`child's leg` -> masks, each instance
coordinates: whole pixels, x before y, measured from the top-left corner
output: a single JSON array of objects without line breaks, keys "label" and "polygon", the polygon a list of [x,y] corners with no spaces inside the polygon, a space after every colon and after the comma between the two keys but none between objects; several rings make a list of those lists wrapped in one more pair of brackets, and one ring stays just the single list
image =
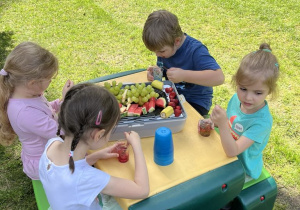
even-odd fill
[{"label": "child's leg", "polygon": [[114,197],[108,195],[102,194],[101,193],[103,208],[103,210],[122,210],[122,209],[115,199],[114,198]]}]

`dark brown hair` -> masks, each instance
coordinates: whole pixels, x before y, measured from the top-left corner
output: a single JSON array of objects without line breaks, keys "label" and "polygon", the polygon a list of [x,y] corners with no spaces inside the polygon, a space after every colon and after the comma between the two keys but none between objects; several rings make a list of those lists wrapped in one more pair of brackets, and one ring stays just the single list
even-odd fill
[{"label": "dark brown hair", "polygon": [[277,87],[276,83],[278,79],[279,75],[279,65],[276,56],[272,52],[270,45],[266,43],[260,44],[259,50],[250,53],[243,58],[237,71],[235,75],[233,76],[232,81],[233,85],[237,86],[238,85],[249,85],[254,83],[259,80],[262,80],[264,84],[266,84],[269,88],[269,94],[276,95]]},{"label": "dark brown hair", "polygon": [[[79,84],[74,86],[68,91],[62,104],[58,119],[59,127],[57,133],[60,133],[60,129],[62,129],[66,136],[73,136],[72,144],[70,150],[74,151],[79,141],[85,141],[89,138],[90,132],[94,129],[105,129],[104,137],[114,128],[120,117],[120,112],[118,103],[114,95],[104,88],[94,84],[86,83],[84,84]],[[70,156],[69,165],[71,171],[74,172],[75,168],[74,165],[74,161],[72,156]],[[99,121],[98,116],[101,111],[102,116],[100,124],[95,122]]]},{"label": "dark brown hair", "polygon": [[159,11],[155,11],[149,15],[144,25],[143,33],[142,38],[145,45],[150,51],[154,51],[159,50],[166,46],[174,46],[175,40],[176,38],[181,37],[184,35],[179,24],[177,16],[168,11],[164,10],[157,10]]},{"label": "dark brown hair", "polygon": [[8,101],[14,90],[16,86],[21,84],[25,84],[31,80],[47,79],[58,73],[58,60],[52,53],[38,45],[34,43],[30,42],[23,42],[14,48],[11,53],[7,56],[3,70],[4,69],[7,73],[7,75],[1,75],[0,79],[0,143],[3,145],[11,145],[16,138],[16,135],[12,128],[7,115],[7,109]]}]

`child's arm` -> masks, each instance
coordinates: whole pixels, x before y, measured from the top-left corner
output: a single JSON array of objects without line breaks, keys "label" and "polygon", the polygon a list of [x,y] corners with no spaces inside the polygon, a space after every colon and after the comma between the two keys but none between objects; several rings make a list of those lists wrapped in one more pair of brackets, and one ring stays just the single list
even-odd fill
[{"label": "child's arm", "polygon": [[55,111],[56,113],[59,112],[62,101],[63,101],[66,94],[69,89],[74,86],[74,85],[73,81],[69,80],[67,80],[67,82],[65,84],[63,88],[62,95],[62,99],[57,99],[53,101],[49,102],[52,107]]},{"label": "child's arm", "polygon": [[204,70],[200,71],[190,70],[184,70],[180,68],[172,68],[174,67],[167,69],[167,76],[169,80],[175,83],[178,83],[184,81],[184,82],[191,83],[204,86],[209,86],[211,87],[220,85],[224,83],[224,75],[221,69],[213,70]]},{"label": "child's arm", "polygon": [[225,152],[228,157],[233,157],[241,153],[253,144],[255,142],[250,139],[246,137],[242,136],[236,141],[235,140],[232,136],[230,132],[230,130],[226,113],[227,112],[218,105],[216,105],[213,110],[210,116],[211,120],[218,125],[222,144],[223,148]]},{"label": "child's arm", "polygon": [[119,156],[118,153],[115,152],[115,150],[118,144],[122,144],[121,142],[119,143],[115,143],[115,144],[105,148],[97,151],[87,156],[86,155],[86,160],[90,166],[94,164],[100,159],[105,159],[114,158]]},{"label": "child's arm", "polygon": [[147,168],[140,141],[139,135],[135,132],[131,130],[131,133],[124,132],[128,141],[131,145],[133,149],[135,162],[135,171],[134,180],[129,180],[116,177],[112,177],[106,187],[102,191],[101,193],[114,196],[119,197],[130,199],[139,199],[146,198],[149,194],[149,181]]}]

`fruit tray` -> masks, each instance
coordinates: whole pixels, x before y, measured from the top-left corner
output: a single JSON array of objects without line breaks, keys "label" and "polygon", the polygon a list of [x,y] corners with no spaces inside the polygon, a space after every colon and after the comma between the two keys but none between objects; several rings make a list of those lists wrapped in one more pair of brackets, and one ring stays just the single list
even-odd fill
[{"label": "fruit tray", "polygon": [[[182,130],[184,126],[187,116],[181,101],[179,100],[177,106],[180,106],[181,112],[179,115],[172,114],[166,118],[161,118],[161,111],[165,109],[160,107],[155,106],[155,110],[153,112],[145,114],[141,114],[140,116],[128,116],[122,117],[116,127],[111,136],[110,140],[119,140],[125,138],[124,133],[130,131],[135,131],[140,134],[140,138],[145,137],[155,136],[155,132],[157,128],[162,127],[167,127],[171,129],[172,133],[176,133]],[[160,90],[154,87],[154,91],[160,95],[156,98],[164,98],[166,101],[168,107],[169,101],[170,103],[170,98],[168,93],[166,93],[166,89],[171,87],[176,94],[175,99],[179,99],[177,91],[175,86],[172,82],[168,81],[163,81],[163,90]],[[152,82],[148,82],[144,84],[148,86]],[[125,84],[127,85],[135,85],[135,83]],[[123,89],[125,85],[122,86]]]}]

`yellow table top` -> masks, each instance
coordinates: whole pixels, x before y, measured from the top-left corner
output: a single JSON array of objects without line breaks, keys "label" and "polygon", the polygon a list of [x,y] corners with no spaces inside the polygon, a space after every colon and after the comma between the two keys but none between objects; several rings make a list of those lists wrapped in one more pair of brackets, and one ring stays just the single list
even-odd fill
[{"label": "yellow table top", "polygon": [[[212,131],[210,137],[202,137],[198,132],[197,125],[202,116],[186,102],[183,104],[187,114],[187,118],[183,130],[177,133],[173,134],[174,154],[174,161],[171,165],[165,166],[160,166],[155,163],[153,159],[153,153],[154,137],[141,138],[143,151],[144,153],[148,169],[150,186],[150,192],[149,197],[200,175],[236,160],[238,158],[228,158],[223,150],[219,136],[216,131]],[[116,158],[105,160],[100,160],[94,165],[98,168],[108,173],[113,176],[134,180],[134,156],[132,151],[130,151],[128,163],[120,163]],[[118,82],[145,82],[146,76],[146,72],[142,72],[115,79]],[[139,201],[139,200],[116,198],[121,207],[125,209]],[[115,142],[109,142],[109,144],[113,144]]]}]

